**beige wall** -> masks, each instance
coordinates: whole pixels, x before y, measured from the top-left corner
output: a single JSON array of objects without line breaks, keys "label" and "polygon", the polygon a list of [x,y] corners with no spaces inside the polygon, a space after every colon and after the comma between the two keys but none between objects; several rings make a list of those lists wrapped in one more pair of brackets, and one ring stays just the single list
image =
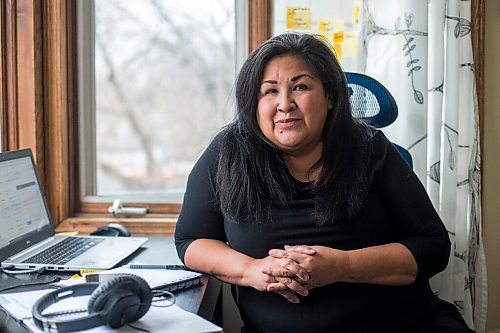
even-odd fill
[{"label": "beige wall", "polygon": [[487,331],[500,329],[500,60],[500,0],[485,0],[486,13],[485,18],[485,103],[483,123],[483,201],[482,209],[483,223],[483,238],[487,263],[488,285],[488,308]]}]

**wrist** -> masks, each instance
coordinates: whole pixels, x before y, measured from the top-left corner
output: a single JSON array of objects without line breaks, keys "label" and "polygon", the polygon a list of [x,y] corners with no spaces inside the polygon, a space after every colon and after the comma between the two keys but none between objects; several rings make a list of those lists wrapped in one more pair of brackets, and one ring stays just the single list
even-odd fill
[{"label": "wrist", "polygon": [[258,261],[258,259],[250,258],[249,259],[242,262],[241,263],[239,271],[240,271],[239,278],[239,283],[237,283],[241,286],[248,287],[253,287],[252,282],[251,273],[253,269],[254,264]]},{"label": "wrist", "polygon": [[332,270],[333,278],[333,282],[354,282],[355,272],[353,262],[352,253],[349,251],[338,250],[334,249],[334,269]]}]

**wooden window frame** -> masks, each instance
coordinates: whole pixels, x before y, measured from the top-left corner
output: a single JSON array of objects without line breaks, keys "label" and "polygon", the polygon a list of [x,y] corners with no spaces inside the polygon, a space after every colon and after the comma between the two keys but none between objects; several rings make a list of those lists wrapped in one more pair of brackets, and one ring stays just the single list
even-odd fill
[{"label": "wooden window frame", "polygon": [[[150,213],[140,218],[114,218],[106,211],[110,203],[81,202],[80,193],[78,127],[76,40],[76,0],[5,0],[0,3],[0,93],[2,133],[2,150],[12,150],[24,148],[32,149],[53,222],[58,231],[77,231],[87,233],[107,223],[122,223],[135,234],[173,234],[181,204],[147,204]],[[248,0],[249,46],[251,50],[270,36],[270,0]]]},{"label": "wooden window frame", "polygon": [[[0,2],[0,99],[2,132],[2,150],[11,150],[30,147],[33,151],[35,160],[46,195],[53,222],[59,231],[77,230],[85,234],[102,225],[112,222],[124,223],[134,234],[172,234],[181,204],[148,204],[151,213],[142,218],[112,218],[107,211],[108,203],[82,202],[80,198],[77,97],[76,36],[76,0],[5,0]],[[252,50],[272,35],[272,0],[248,0],[248,49]],[[480,118],[482,123],[484,79],[484,0],[472,0],[472,32]]]}]

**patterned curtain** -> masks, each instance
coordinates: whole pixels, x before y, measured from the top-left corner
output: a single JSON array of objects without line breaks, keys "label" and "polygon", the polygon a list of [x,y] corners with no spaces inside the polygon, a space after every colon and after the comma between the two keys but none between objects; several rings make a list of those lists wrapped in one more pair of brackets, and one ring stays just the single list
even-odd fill
[{"label": "patterned curtain", "polygon": [[471,38],[471,0],[431,0],[425,1],[403,0],[365,0],[363,6],[363,48],[364,72],[382,82],[394,96],[398,104],[399,114],[396,122],[383,130],[392,141],[408,149],[414,159],[414,170],[426,187],[430,197],[446,226],[453,245],[448,268],[431,281],[434,290],[442,298],[454,303],[462,313],[468,324],[478,332],[485,331],[487,301],[486,268],[481,238],[479,126]]}]

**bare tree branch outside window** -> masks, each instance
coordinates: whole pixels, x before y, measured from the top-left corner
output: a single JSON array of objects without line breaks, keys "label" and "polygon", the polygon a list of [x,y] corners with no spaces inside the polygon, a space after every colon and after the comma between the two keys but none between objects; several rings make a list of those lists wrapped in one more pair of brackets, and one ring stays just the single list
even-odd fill
[{"label": "bare tree branch outside window", "polygon": [[197,0],[170,1],[165,0],[95,0],[95,41],[96,141],[98,195],[129,194],[168,192],[183,192],[187,175],[197,158],[217,131],[233,117],[232,93],[235,74],[235,42],[234,1],[228,0],[209,1]]}]

